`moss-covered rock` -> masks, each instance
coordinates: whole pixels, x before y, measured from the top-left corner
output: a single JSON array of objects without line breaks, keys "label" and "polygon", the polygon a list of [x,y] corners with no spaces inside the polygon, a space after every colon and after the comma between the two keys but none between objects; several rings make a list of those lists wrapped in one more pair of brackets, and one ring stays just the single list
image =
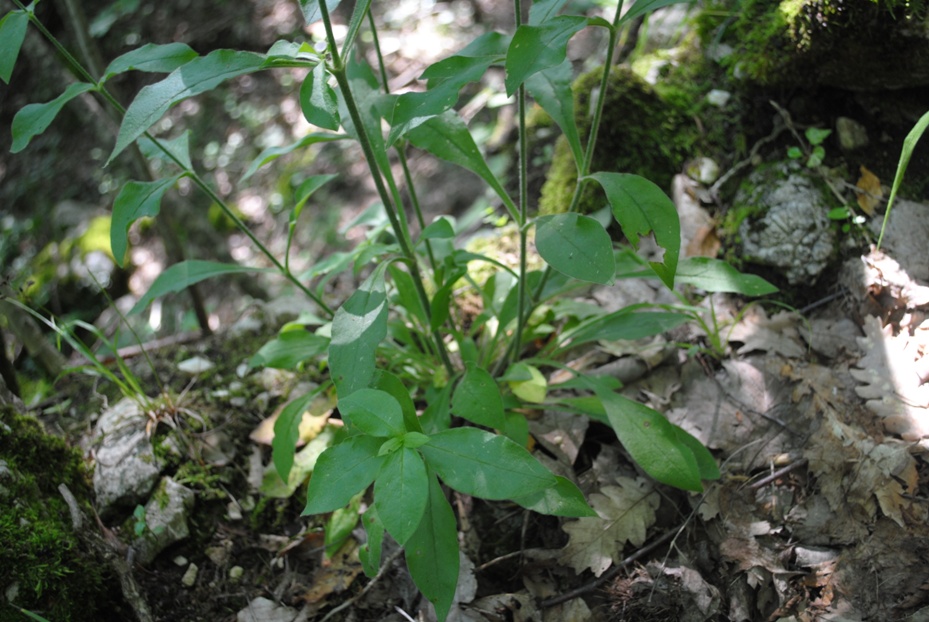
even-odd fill
[{"label": "moss-covered rock", "polygon": [[[652,87],[629,69],[614,66],[610,72],[607,95],[591,171],[611,171],[637,174],[649,179],[665,189],[669,188],[673,175],[679,172],[693,142],[693,136],[686,129],[685,117],[680,107],[663,99]],[[540,201],[539,211],[544,214],[561,213],[568,209],[576,184],[576,166],[566,140],[559,138]],[[590,130],[592,111],[602,75],[602,68],[581,75],[573,86],[576,120],[582,137],[586,140]],[[607,204],[600,188],[589,183],[582,195],[578,209],[582,213],[593,212]]]},{"label": "moss-covered rock", "polygon": [[[704,36],[707,40],[719,37],[735,49],[728,62],[732,71],[762,85],[831,86],[856,91],[894,89],[929,85],[929,49],[927,45],[929,4],[926,0],[859,0],[852,2],[837,0],[731,0],[710,8],[702,22]],[[734,23],[722,23],[720,9],[737,14]]]},{"label": "moss-covered rock", "polygon": [[15,606],[34,611],[56,622],[77,622],[103,619],[99,613],[108,607],[108,595],[114,580],[107,581],[105,568],[100,560],[83,546],[74,532],[69,508],[57,489],[60,484],[65,483],[87,512],[90,487],[80,454],[66,445],[62,440],[45,434],[37,420],[19,414],[8,405],[0,408],[0,588],[3,599],[0,603],[0,622],[25,619]]}]

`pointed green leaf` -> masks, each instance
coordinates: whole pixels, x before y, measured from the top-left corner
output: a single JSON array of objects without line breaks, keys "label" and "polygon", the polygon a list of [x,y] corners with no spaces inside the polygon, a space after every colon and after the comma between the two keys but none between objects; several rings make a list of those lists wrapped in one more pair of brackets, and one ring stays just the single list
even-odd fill
[{"label": "pointed green leaf", "polygon": [[300,184],[295,193],[295,199],[296,203],[291,213],[290,221],[291,225],[296,223],[309,197],[320,188],[330,181],[331,181],[339,176],[331,173],[326,175],[314,175],[309,177]]},{"label": "pointed green leaf", "polygon": [[274,160],[295,150],[304,148],[320,142],[329,142],[346,139],[348,136],[344,134],[333,134],[325,132],[314,132],[288,145],[276,147],[270,147],[264,150],[252,161],[241,179],[242,183],[250,177],[260,168]]},{"label": "pointed green leaf", "polygon": [[508,377],[512,371],[524,371],[530,376],[527,378],[523,377],[510,379],[507,380],[508,384],[514,395],[526,402],[538,404],[543,403],[545,399],[547,391],[547,381],[538,368],[522,363],[517,363],[508,370]]},{"label": "pointed green leaf", "polygon": [[567,0],[540,0],[532,3],[530,9],[528,23],[531,25],[540,25],[557,15],[558,11],[565,5]]},{"label": "pointed green leaf", "polygon": [[563,333],[560,347],[573,347],[594,341],[606,341],[635,340],[660,334],[688,322],[691,318],[684,314],[668,312],[638,312],[625,309],[584,322],[579,326]]},{"label": "pointed green leaf", "polygon": [[28,14],[23,11],[10,11],[0,21],[0,78],[4,83],[9,84],[16,61],[27,31],[28,21]]},{"label": "pointed green leaf", "polygon": [[419,449],[429,464],[446,484],[460,492],[484,499],[499,500],[521,497],[557,484],[555,477],[524,448],[508,438],[470,427],[451,429],[432,435],[431,441]]},{"label": "pointed green leaf", "polygon": [[470,364],[465,374],[453,393],[451,409],[454,414],[477,424],[493,428],[502,429],[505,425],[503,403],[499,388],[490,373],[479,367]]},{"label": "pointed green leaf", "polygon": [[602,284],[612,284],[615,271],[615,263],[611,239],[601,224],[593,218],[575,213],[566,213],[540,217],[536,219],[536,246],[540,255],[550,266],[568,276],[581,280]]},{"label": "pointed green leaf", "polygon": [[779,289],[761,277],[751,274],[744,274],[740,272],[726,262],[715,258],[699,257],[692,257],[683,259],[679,264],[676,275],[676,282],[689,284],[709,292],[727,292],[736,293],[747,296],[760,296],[776,292]]},{"label": "pointed green leaf", "polygon": [[182,291],[191,285],[215,276],[251,272],[276,273],[276,270],[268,268],[260,268],[200,260],[189,260],[173,265],[159,275],[149,289],[131,309],[130,314],[140,313],[155,299],[166,294]]},{"label": "pointed green leaf", "polygon": [[387,531],[402,547],[417,529],[424,514],[428,498],[429,483],[424,462],[417,451],[404,447],[388,455],[375,480],[374,491],[375,505],[380,519]]},{"label": "pointed green leaf", "polygon": [[[322,19],[322,14],[319,8],[318,0],[299,0],[300,5],[304,16],[306,25],[308,26]],[[325,0],[327,9],[330,15],[340,4],[340,0]]]},{"label": "pointed green leaf", "polygon": [[362,521],[367,537],[366,542],[359,548],[358,553],[366,576],[372,578],[376,576],[380,568],[383,538],[385,531],[383,525],[378,517],[376,507],[372,504],[362,516]]},{"label": "pointed green leaf", "polygon": [[435,476],[429,473],[428,502],[420,524],[405,546],[405,557],[410,574],[416,586],[433,605],[439,622],[444,622],[447,616],[455,595],[460,567],[457,527],[454,513],[442,490],[441,486]]},{"label": "pointed green leaf", "polygon": [[125,184],[114,201],[112,219],[110,231],[112,253],[117,263],[120,267],[124,266],[128,244],[127,236],[129,227],[138,219],[144,217],[156,217],[160,211],[161,200],[165,192],[177,182],[182,175],[150,182],[142,182],[130,181]]},{"label": "pointed green leaf", "polygon": [[[193,169],[189,151],[189,141],[191,130],[186,130],[176,137],[172,139],[163,139],[159,138],[157,144],[152,140],[144,136],[140,138],[138,143],[141,151],[146,158],[152,159],[156,158],[172,164],[176,166],[179,161],[181,168],[189,171]],[[166,149],[174,159],[173,159],[161,149]]]},{"label": "pointed green leaf", "polygon": [[622,17],[619,22],[619,26],[625,24],[642,15],[653,12],[663,7],[685,2],[689,2],[692,0],[636,0],[626,13]]},{"label": "pointed green leaf", "polygon": [[524,447],[528,445],[529,441],[529,433],[528,422],[524,414],[507,411],[505,414],[505,426],[502,431],[505,436],[519,445]]},{"label": "pointed green leaf", "polygon": [[172,106],[188,98],[213,89],[226,80],[257,71],[263,67],[267,59],[265,55],[252,52],[225,50],[217,50],[204,57],[197,57],[174,71],[161,81],[143,88],[126,111],[114,148],[106,163],[111,161],[162,117]]},{"label": "pointed green leaf", "polygon": [[13,120],[12,125],[13,142],[10,153],[17,153],[23,150],[28,145],[32,138],[44,132],[66,104],[76,97],[94,89],[93,85],[81,82],[71,84],[58,98],[42,104],[28,104],[18,111]]},{"label": "pointed green leaf", "polygon": [[149,43],[116,58],[108,65],[100,82],[104,82],[115,75],[133,70],[145,72],[160,73],[169,73],[198,57],[197,53],[187,45],[183,43],[155,44]]},{"label": "pointed green leaf", "polygon": [[314,399],[320,394],[324,387],[319,387],[291,401],[280,413],[274,424],[274,437],[272,441],[272,461],[283,482],[288,482],[293,465],[297,443],[299,439],[299,427],[304,414],[309,408]]},{"label": "pointed green leaf", "polygon": [[663,262],[649,262],[652,268],[669,288],[673,287],[680,249],[680,223],[675,205],[661,189],[652,182],[640,176],[629,174],[599,172],[590,176],[601,185],[611,205],[614,216],[621,226],[625,235],[634,246],[638,245],[639,236],[654,232],[656,241],[664,250]]},{"label": "pointed green leaf", "polygon": [[578,16],[556,16],[539,25],[528,24],[519,26],[514,34],[506,55],[505,68],[506,72],[505,85],[507,95],[512,96],[520,85],[532,74],[560,64],[565,60],[567,43],[573,35],[585,27],[588,19]]},{"label": "pointed green leaf", "polygon": [[513,501],[521,506],[542,514],[567,517],[583,517],[588,516],[593,517],[597,516],[596,512],[590,507],[580,489],[571,481],[563,477],[556,477],[557,483],[553,486],[534,493],[513,499]]},{"label": "pointed green leaf", "polygon": [[340,126],[338,104],[335,92],[328,82],[328,74],[324,63],[319,63],[306,77],[300,90],[300,103],[304,116],[308,122],[321,128],[336,131]]},{"label": "pointed green leaf", "polygon": [[402,410],[400,404],[389,394],[383,391],[367,388],[362,388],[345,397],[341,397],[338,402],[339,410],[346,424],[357,428],[363,433],[378,437],[400,436],[405,433]]},{"label": "pointed green leaf", "polygon": [[879,237],[877,247],[880,247],[895,198],[901,184],[913,152],[918,142],[929,125],[929,111],[920,118],[905,138],[898,163]]},{"label": "pointed green leaf", "polygon": [[351,535],[358,523],[360,505],[362,494],[360,493],[354,496],[347,506],[334,511],[326,523],[324,533],[324,548],[326,558],[332,558],[346,542]]},{"label": "pointed green leaf", "polygon": [[451,216],[442,216],[437,218],[430,224],[425,227],[421,233],[420,240],[431,239],[446,239],[455,237],[455,230]]},{"label": "pointed green leaf", "polygon": [[424,432],[431,434],[444,430],[448,430],[451,424],[450,405],[450,399],[453,383],[448,383],[440,389],[431,387],[426,391],[427,405],[422,415],[421,422]]},{"label": "pointed green leaf", "polygon": [[330,339],[313,333],[301,328],[294,330],[282,331],[277,337],[263,345],[248,361],[249,368],[264,367],[289,370],[296,369],[300,363],[318,357],[326,352]]},{"label": "pointed green leaf", "polygon": [[687,447],[693,454],[697,462],[701,480],[718,480],[721,476],[718,464],[709,450],[695,437],[680,427],[675,425],[674,427],[677,439],[682,445]]},{"label": "pointed green leaf", "polygon": [[567,59],[559,65],[539,72],[527,78],[525,84],[532,97],[558,125],[567,141],[578,167],[583,162],[584,156],[576,121],[574,109],[574,100],[571,88],[574,79],[572,63]]},{"label": "pointed green leaf", "polygon": [[332,338],[329,350],[329,360],[330,372],[340,398],[347,396],[355,390],[369,386],[375,371],[375,353],[378,346],[386,336],[388,316],[383,269],[376,269],[354,294],[336,311],[332,326]]},{"label": "pointed green leaf", "polygon": [[395,375],[384,370],[377,370],[374,376],[372,387],[388,394],[400,405],[405,429],[410,432],[422,432],[422,428],[416,411],[416,407],[410,395],[410,389]]},{"label": "pointed green leaf", "polygon": [[440,158],[472,171],[484,180],[504,202],[511,213],[516,213],[516,209],[503,186],[488,166],[472,136],[459,116],[451,110],[439,116],[431,118],[408,133],[407,137],[412,144]]},{"label": "pointed green leaf", "polygon": [[307,503],[302,515],[317,514],[332,511],[347,505],[355,494],[364,490],[373,482],[385,460],[377,454],[383,439],[363,435],[350,438],[340,444],[328,448],[318,457],[307,491]]},{"label": "pointed green leaf", "polygon": [[606,391],[596,391],[605,410],[610,423],[620,441],[638,465],[657,481],[685,490],[702,491],[701,470],[696,458],[686,442],[680,440],[677,427],[672,424],[662,415],[653,409],[615,393]]}]

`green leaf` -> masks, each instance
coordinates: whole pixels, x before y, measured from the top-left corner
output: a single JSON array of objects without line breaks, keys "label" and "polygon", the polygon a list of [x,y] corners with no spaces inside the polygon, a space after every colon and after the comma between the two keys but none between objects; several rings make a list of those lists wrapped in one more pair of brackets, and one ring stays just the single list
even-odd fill
[{"label": "green leaf", "polygon": [[535,100],[558,125],[567,141],[578,166],[585,159],[575,118],[574,103],[571,87],[574,78],[573,73],[573,67],[571,61],[567,59],[560,64],[532,75],[525,82],[528,91]]},{"label": "green leaf", "polygon": [[621,309],[619,311],[587,321],[563,334],[560,347],[573,347],[593,341],[607,341],[634,340],[659,334],[677,327],[687,322],[691,319],[688,315],[668,312],[639,312]]},{"label": "green leaf", "polygon": [[314,399],[319,395],[324,387],[319,387],[291,401],[280,413],[274,423],[274,437],[272,441],[272,460],[279,475],[284,482],[289,482],[290,470],[293,466],[296,447],[299,439],[299,427],[304,414],[309,408]]},{"label": "green leaf", "polygon": [[[322,19],[322,14],[319,8],[318,0],[299,0],[300,5],[304,16],[306,25],[308,26]],[[326,7],[330,15],[340,4],[340,0],[325,0]]]},{"label": "green leaf", "polygon": [[597,395],[605,410],[610,423],[620,441],[638,465],[657,481],[685,490],[702,491],[701,471],[695,456],[686,443],[681,441],[678,435],[677,428],[658,412],[639,403],[612,392],[598,390]]},{"label": "green leaf", "polygon": [[321,128],[335,131],[340,127],[340,123],[337,98],[334,89],[328,84],[328,74],[324,63],[319,63],[306,77],[301,87],[299,96],[301,106],[304,116],[308,122]]},{"label": "green leaf", "polygon": [[674,278],[681,246],[680,235],[680,223],[675,205],[657,185],[642,177],[630,174],[599,172],[589,176],[600,183],[610,202],[614,216],[622,227],[623,232],[634,246],[638,245],[639,236],[654,232],[656,241],[664,250],[664,262],[649,262],[652,268],[669,288],[673,288]]},{"label": "green leaf", "polygon": [[695,437],[680,427],[675,425],[674,427],[677,439],[682,445],[687,447],[693,454],[697,462],[701,480],[716,480],[720,478],[721,474],[717,463],[709,450]]},{"label": "green leaf", "polygon": [[146,137],[141,137],[138,142],[140,149],[145,157],[151,159],[159,159],[177,166],[179,164],[161,150],[164,148],[179,162],[181,167],[186,170],[192,170],[193,168],[189,152],[189,141],[191,130],[186,130],[176,137],[172,139],[158,139],[157,143],[153,140]]},{"label": "green leaf", "polygon": [[602,284],[612,284],[615,267],[611,238],[601,224],[593,218],[575,213],[564,213],[536,218],[536,246],[540,255],[550,266],[568,276],[581,280]]},{"label": "green leaf", "polygon": [[532,25],[541,25],[556,15],[566,3],[567,0],[540,0],[536,2],[533,2],[530,8],[528,23]]},{"label": "green leaf", "polygon": [[534,493],[513,499],[514,502],[523,507],[542,514],[567,517],[583,517],[588,516],[593,517],[597,516],[596,512],[590,507],[580,489],[571,481],[563,477],[556,476],[557,483],[553,486]]},{"label": "green leaf", "polygon": [[174,105],[188,98],[213,89],[226,80],[257,71],[263,67],[267,59],[265,55],[252,52],[225,50],[217,50],[204,57],[195,58],[174,71],[161,81],[142,88],[125,113],[114,148],[107,161],[107,165],[130,144],[144,133]]},{"label": "green leaf", "polygon": [[297,189],[295,193],[296,204],[291,213],[290,221],[291,225],[296,223],[307,201],[312,194],[327,183],[338,177],[335,173],[325,175],[313,175],[304,180]]},{"label": "green leaf", "polygon": [[181,175],[150,182],[141,182],[131,181],[126,183],[114,200],[112,220],[110,230],[110,242],[113,255],[118,265],[124,268],[128,244],[127,236],[129,227],[138,219],[144,217],[154,217],[158,215],[163,195],[170,188],[180,179]]},{"label": "green leaf", "polygon": [[189,260],[173,265],[159,275],[149,289],[131,309],[130,314],[140,313],[155,299],[166,294],[179,292],[191,285],[215,276],[251,272],[278,273],[275,269],[251,267],[200,260]]},{"label": "green leaf", "polygon": [[529,439],[529,433],[528,422],[523,414],[507,411],[505,415],[506,424],[502,431],[505,436],[519,445],[524,447],[528,445]]},{"label": "green leaf", "polygon": [[433,434],[440,431],[449,429],[451,424],[450,405],[450,399],[453,383],[448,383],[439,389],[432,387],[427,388],[426,399],[427,405],[423,413],[421,420],[423,431],[429,434]]},{"label": "green leaf", "polygon": [[567,43],[573,35],[585,27],[588,19],[578,16],[556,16],[538,25],[525,24],[518,27],[507,50],[505,65],[505,86],[507,95],[512,96],[520,85],[531,75],[548,68],[557,66],[565,60]]},{"label": "green leaf", "polygon": [[547,381],[538,368],[522,363],[516,363],[508,370],[505,378],[514,395],[526,402],[538,404],[544,402],[547,391]]},{"label": "green leaf", "polygon": [[488,166],[474,140],[464,123],[456,113],[449,111],[439,116],[431,118],[408,133],[407,137],[413,145],[447,161],[472,171],[484,180],[504,202],[512,213],[516,212],[511,200],[500,182]]},{"label": "green leaf", "polygon": [[760,296],[776,292],[778,288],[756,275],[741,273],[726,262],[715,258],[697,257],[691,257],[683,260],[679,263],[676,276],[677,282],[689,284],[709,292],[728,292],[741,294],[747,296]]},{"label": "green leaf", "polygon": [[442,60],[428,67],[420,78],[428,81],[428,89],[423,92],[411,92],[402,94],[396,98],[389,117],[391,128],[387,144],[392,144],[411,129],[431,118],[441,114],[453,107],[458,100],[460,91],[467,83],[479,80],[490,65],[499,60],[505,52],[508,40],[505,36],[495,32],[482,34],[458,54]]},{"label": "green leaf", "polygon": [[619,22],[620,26],[642,15],[653,12],[663,7],[685,2],[689,2],[692,0],[637,0],[622,17]]},{"label": "green leaf", "polygon": [[333,134],[325,132],[313,132],[295,142],[288,145],[276,147],[270,147],[262,151],[250,164],[240,181],[244,182],[254,174],[260,168],[274,160],[293,151],[307,147],[320,142],[331,142],[348,138],[346,134]]},{"label": "green leaf", "polygon": [[920,118],[904,140],[893,183],[879,237],[877,247],[879,250],[883,238],[887,223],[889,219],[893,203],[902,181],[912,155],[916,145],[929,125],[929,111]]},{"label": "green leaf", "polygon": [[416,586],[433,605],[439,622],[444,622],[453,601],[457,585],[460,565],[457,527],[454,513],[442,490],[441,486],[435,476],[430,473],[428,480],[428,501],[421,521],[417,529],[407,542],[405,548],[405,556],[408,569]]},{"label": "green leaf", "polygon": [[420,240],[431,239],[447,239],[455,237],[455,230],[450,216],[442,216],[437,218],[430,224],[423,229],[420,236]]},{"label": "green leaf", "polygon": [[390,454],[382,466],[375,481],[374,490],[375,505],[379,517],[387,531],[402,547],[417,529],[423,517],[428,500],[429,482],[424,462],[417,451],[404,447]]},{"label": "green leaf", "polygon": [[499,389],[493,377],[486,370],[470,364],[465,374],[453,393],[451,408],[453,413],[476,424],[498,429],[502,429],[505,425],[503,404]]},{"label": "green leaf", "polygon": [[524,448],[508,438],[470,427],[451,429],[432,435],[431,442],[419,448],[428,463],[446,484],[462,493],[485,499],[500,500],[524,496],[557,484],[555,477]]},{"label": "green leaf", "polygon": [[362,523],[365,529],[367,537],[365,544],[359,547],[358,554],[366,576],[372,578],[376,576],[380,567],[383,538],[385,531],[383,525],[378,517],[376,507],[372,504],[362,516]]},{"label": "green leaf", "polygon": [[383,391],[369,388],[361,388],[347,396],[341,397],[338,402],[339,410],[346,424],[357,428],[363,433],[378,437],[397,436],[403,435],[406,431],[404,426],[403,415],[400,404],[389,394]]},{"label": "green leaf", "polygon": [[402,267],[393,263],[388,269],[392,281],[396,289],[399,305],[422,325],[427,324],[427,316],[420,297],[417,292],[413,277]]},{"label": "green leaf", "polygon": [[122,55],[113,60],[106,68],[100,82],[104,82],[115,75],[133,70],[154,73],[169,73],[198,57],[197,53],[185,43],[175,43],[165,44],[146,44]]},{"label": "green leaf", "polygon": [[326,558],[332,558],[350,537],[358,522],[361,497],[361,493],[354,496],[347,506],[334,511],[325,525],[324,545]]},{"label": "green leaf", "polygon": [[408,432],[402,436],[402,446],[407,448],[414,449],[426,444],[430,441],[430,437],[420,432]]},{"label": "green leaf", "polygon": [[319,456],[307,490],[307,503],[302,515],[325,513],[346,506],[354,495],[366,489],[374,481],[385,459],[377,454],[383,439],[362,435],[350,438],[338,445],[328,448]]},{"label": "green leaf", "polygon": [[375,371],[375,354],[378,346],[387,334],[388,315],[383,263],[336,312],[333,319],[329,352],[330,373],[340,398],[347,396],[355,390],[369,386]]},{"label": "green leaf", "polygon": [[319,356],[325,353],[330,341],[328,338],[310,332],[301,327],[300,329],[282,331],[277,337],[263,345],[248,361],[249,368],[264,367],[289,370],[296,369],[299,364],[305,361]]},{"label": "green leaf", "polygon": [[0,21],[0,78],[4,83],[9,84],[16,61],[27,31],[28,23],[28,14],[24,11],[10,11]]},{"label": "green leaf", "polygon": [[827,129],[811,127],[805,131],[805,136],[811,145],[817,146],[822,144],[828,136],[832,133],[832,129]]},{"label": "green leaf", "polygon": [[42,104],[28,104],[18,111],[12,122],[12,133],[13,139],[11,153],[17,153],[23,150],[35,136],[42,134],[48,127],[66,104],[76,97],[94,89],[93,85],[81,82],[71,84],[59,97]]},{"label": "green leaf", "polygon": [[384,370],[377,370],[374,376],[372,387],[388,394],[400,405],[405,429],[411,432],[422,432],[422,427],[417,414],[415,405],[410,395],[410,391],[397,376]]}]

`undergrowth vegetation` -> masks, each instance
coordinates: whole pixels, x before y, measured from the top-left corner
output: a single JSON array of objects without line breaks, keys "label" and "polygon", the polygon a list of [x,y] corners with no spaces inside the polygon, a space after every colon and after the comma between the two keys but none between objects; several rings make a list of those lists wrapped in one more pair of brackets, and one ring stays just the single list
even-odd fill
[{"label": "undergrowth vegetation", "polygon": [[[773,292],[773,286],[715,259],[680,257],[681,238],[677,210],[661,187],[639,175],[591,168],[605,104],[611,97],[609,73],[602,70],[582,129],[576,122],[572,66],[566,58],[567,41],[586,27],[609,33],[602,64],[611,68],[618,37],[627,22],[677,0],[639,0],[624,12],[621,1],[613,19],[560,14],[566,0],[535,1],[525,22],[521,0],[514,0],[515,32],[488,32],[423,72],[424,91],[388,93],[384,58],[371,67],[359,52],[362,29],[375,29],[371,0],[357,2],[344,34],[337,35],[331,16],[339,0],[300,0],[307,25],[322,21],[327,36],[321,41],[278,41],[265,53],[219,49],[201,57],[185,44],[145,45],[112,61],[99,77],[90,74],[35,17],[34,5],[17,7],[0,21],[0,78],[8,82],[28,25],[36,26],[81,77],[53,101],[25,106],[13,119],[13,153],[22,150],[49,126],[63,106],[82,94],[94,94],[118,111],[122,120],[110,161],[133,149],[164,162],[161,171],[176,171],[153,181],[127,181],[114,201],[110,239],[113,255],[122,266],[127,255],[128,230],[139,218],[159,216],[161,198],[183,178],[201,191],[263,254],[272,268],[190,260],[173,265],[160,276],[132,310],[141,313],[155,298],[210,278],[237,273],[276,272],[306,295],[307,311],[250,359],[250,365],[295,369],[309,361],[325,360],[328,380],[288,404],[276,421],[272,460],[283,483],[291,479],[302,417],[319,395],[333,396],[344,425],[315,462],[307,489],[306,514],[336,513],[329,526],[347,535],[355,526],[368,488],[374,491],[361,520],[368,536],[360,555],[367,575],[377,574],[386,533],[405,549],[410,574],[441,620],[449,613],[459,573],[458,531],[447,489],[490,500],[510,500],[530,510],[565,517],[595,516],[576,483],[551,473],[528,450],[527,412],[549,408],[582,413],[610,425],[633,460],[656,481],[690,491],[702,491],[704,481],[720,477],[714,457],[698,440],[654,410],[619,394],[619,380],[585,375],[565,365],[569,354],[600,340],[632,340],[653,336],[695,319],[709,336],[714,356],[725,350],[715,316],[689,304],[696,292],[734,292],[755,297]],[[168,138],[148,133],[171,107],[241,76],[282,67],[306,72],[298,94],[305,118],[318,129],[293,144],[266,150],[253,162],[241,182],[284,155],[332,141],[354,141],[361,148],[379,198],[374,212],[381,220],[353,250],[322,257],[303,274],[291,270],[291,248],[315,192],[337,176],[309,176],[296,191],[290,214],[286,253],[277,257],[192,166],[187,133]],[[412,146],[466,169],[492,190],[503,218],[516,230],[518,257],[513,266],[465,246],[462,228],[451,215],[426,222],[405,156]],[[517,108],[519,184],[514,197],[494,172],[455,107],[461,89],[502,67],[506,94]],[[573,161],[574,192],[556,212],[537,216],[529,206],[526,122],[531,101],[545,110],[561,131]],[[590,306],[556,304],[590,285],[608,286],[621,278],[651,278],[678,290],[682,305],[657,309],[643,303],[608,313]],[[129,70],[168,74],[164,79],[143,88],[126,109],[107,90],[108,79]],[[347,300],[329,300],[327,285],[335,275],[348,271],[362,282]],[[610,206],[605,219],[578,212],[584,189],[598,187]],[[633,252],[643,237],[655,238],[662,257],[645,259]],[[605,229],[614,220],[632,247],[617,248]],[[563,370],[558,385],[550,382],[554,370]]]}]

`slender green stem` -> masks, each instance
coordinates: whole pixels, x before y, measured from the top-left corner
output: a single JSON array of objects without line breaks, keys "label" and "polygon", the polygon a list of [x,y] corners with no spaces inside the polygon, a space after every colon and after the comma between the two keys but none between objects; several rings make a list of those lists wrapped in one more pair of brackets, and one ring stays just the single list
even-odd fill
[{"label": "slender green stem", "polygon": [[[410,273],[416,290],[428,318],[431,318],[431,305],[423,283],[417,260],[404,217],[400,216],[399,211],[386,185],[379,166],[372,142],[368,134],[348,79],[346,69],[336,50],[336,44],[331,25],[331,20],[324,0],[318,0],[318,4],[327,34],[330,51],[333,55],[330,71],[334,76],[357,134],[358,142],[361,147],[378,195],[384,206],[389,220],[398,240],[402,254],[410,265]],[[444,341],[438,330],[433,330],[432,335],[440,357],[450,375],[455,372]]]},{"label": "slender green stem", "polygon": [[[528,249],[528,229],[530,225],[528,218],[528,145],[526,125],[526,89],[524,84],[520,84],[517,91],[518,131],[518,184],[519,218],[518,224],[519,230],[519,256],[520,260],[519,269],[519,277],[517,285],[517,320],[514,337],[514,346],[511,353],[512,358],[518,357],[522,344],[524,327],[529,318],[526,280],[528,271],[527,257]],[[514,0],[515,18],[515,24],[517,28],[522,24],[522,5],[521,0]],[[505,360],[511,357],[507,356]]]}]

